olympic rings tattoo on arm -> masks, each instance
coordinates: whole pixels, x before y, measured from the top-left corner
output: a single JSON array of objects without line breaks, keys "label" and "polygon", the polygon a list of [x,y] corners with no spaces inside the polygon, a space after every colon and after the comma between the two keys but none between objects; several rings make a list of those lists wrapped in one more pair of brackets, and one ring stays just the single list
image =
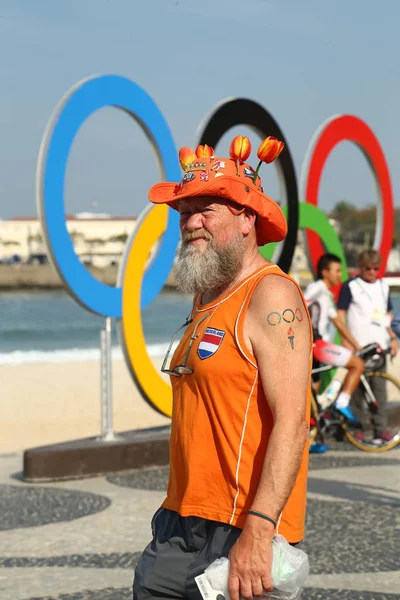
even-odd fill
[{"label": "olympic rings tattoo on arm", "polygon": [[276,311],[272,311],[266,316],[266,321],[270,326],[275,327],[281,324],[282,322],[287,323],[293,323],[296,319],[299,323],[303,321],[303,315],[301,309],[297,308],[294,310],[290,308],[285,308],[282,313]]}]

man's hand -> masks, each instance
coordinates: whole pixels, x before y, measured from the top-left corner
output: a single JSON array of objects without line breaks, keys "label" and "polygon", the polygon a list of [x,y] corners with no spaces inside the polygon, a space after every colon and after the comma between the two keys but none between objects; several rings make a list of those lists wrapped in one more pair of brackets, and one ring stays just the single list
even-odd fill
[{"label": "man's hand", "polygon": [[271,576],[272,560],[272,549],[273,527],[270,523],[252,515],[248,515],[244,529],[229,553],[230,569],[228,584],[229,593],[231,600],[239,600],[240,597],[249,600],[256,596],[261,596],[264,591],[269,591],[273,589]]},{"label": "man's hand", "polygon": [[393,358],[397,356],[399,350],[398,341],[396,337],[392,337],[391,339],[390,348],[391,355]]}]

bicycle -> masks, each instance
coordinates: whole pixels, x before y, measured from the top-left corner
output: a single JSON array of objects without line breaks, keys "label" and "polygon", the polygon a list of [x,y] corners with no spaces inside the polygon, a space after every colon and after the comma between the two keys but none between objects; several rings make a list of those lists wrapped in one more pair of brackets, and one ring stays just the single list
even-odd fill
[{"label": "bicycle", "polygon": [[[383,351],[378,344],[370,344],[356,353],[365,361],[365,370],[360,380],[359,389],[362,395],[364,416],[363,423],[352,423],[347,420],[335,409],[334,403],[344,383],[326,406],[322,408],[319,403],[313,380],[312,385],[310,427],[310,445],[318,438],[323,443],[325,436],[335,436],[338,440],[346,437],[348,441],[361,450],[375,453],[388,451],[400,443],[400,425],[391,428],[393,435],[391,440],[386,442],[382,440],[375,439],[371,420],[371,416],[378,406],[375,396],[371,388],[371,383],[378,378],[384,378],[386,385],[386,391],[389,402],[393,400],[400,403],[400,382],[390,374],[378,370],[384,365],[384,356],[390,351]],[[312,375],[323,372],[334,371],[335,367],[328,365],[323,365],[312,369]]]}]

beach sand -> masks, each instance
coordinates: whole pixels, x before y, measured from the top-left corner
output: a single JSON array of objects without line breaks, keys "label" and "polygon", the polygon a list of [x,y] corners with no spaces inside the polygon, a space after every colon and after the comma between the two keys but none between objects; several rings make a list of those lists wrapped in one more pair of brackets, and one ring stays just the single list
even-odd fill
[{"label": "beach sand", "polygon": [[[100,376],[100,364],[96,360],[87,362],[51,363],[5,366],[0,366],[1,396],[2,402],[0,452],[8,452],[75,439],[99,435],[101,431]],[[124,361],[121,359],[113,361],[112,373],[113,389],[113,424],[115,432],[170,424],[170,419],[161,415],[153,409],[143,400],[132,379]],[[162,361],[158,360],[154,362],[159,368]]]},{"label": "beach sand", "polygon": [[[99,435],[101,430],[100,407],[100,364],[96,361],[75,363],[49,363],[26,365],[0,366],[1,396],[1,426],[0,453],[11,452],[43,445]],[[170,419],[158,413],[145,402],[136,388],[123,360],[113,360],[113,423],[115,431],[123,431],[154,426],[169,425]],[[389,371],[400,380],[400,354],[389,366]],[[161,363],[161,359],[154,362],[159,369]]]}]

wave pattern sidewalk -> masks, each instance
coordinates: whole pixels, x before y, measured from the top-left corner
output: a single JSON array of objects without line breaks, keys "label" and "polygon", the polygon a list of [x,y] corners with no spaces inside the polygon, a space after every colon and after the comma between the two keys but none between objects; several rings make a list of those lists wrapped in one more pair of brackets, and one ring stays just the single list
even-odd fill
[{"label": "wave pattern sidewalk", "polygon": [[[27,485],[20,478],[21,454],[0,455],[0,600],[131,600],[133,570],[142,549],[149,540],[151,516],[164,498],[168,474],[167,468],[157,468],[84,480],[42,485]],[[310,455],[309,495],[306,548],[310,558],[311,574],[302,598],[312,600],[400,600],[400,449],[381,455],[363,454],[344,444],[336,444],[327,455]]]}]

